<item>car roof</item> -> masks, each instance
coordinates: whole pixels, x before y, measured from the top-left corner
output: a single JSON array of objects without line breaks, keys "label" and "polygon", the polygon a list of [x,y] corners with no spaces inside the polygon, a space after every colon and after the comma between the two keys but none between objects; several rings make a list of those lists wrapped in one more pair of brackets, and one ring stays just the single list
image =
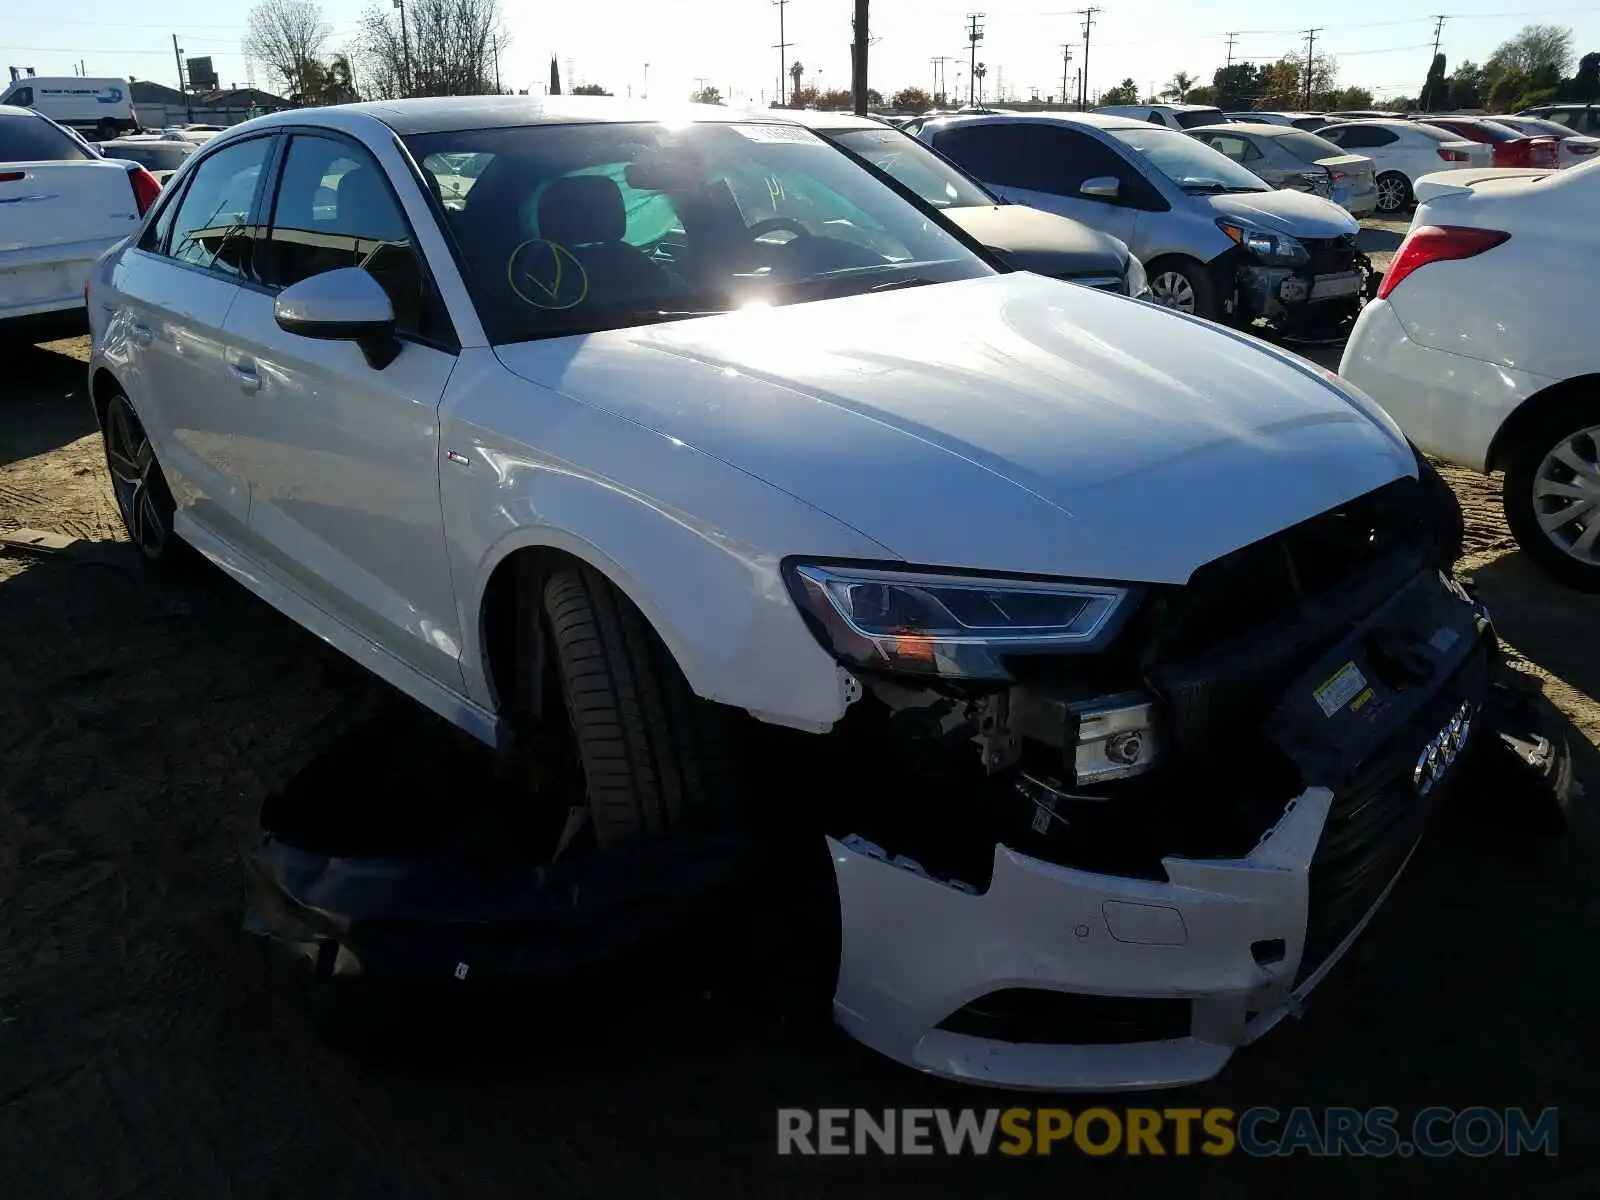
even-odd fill
[{"label": "car roof", "polygon": [[1267,137],[1282,137],[1294,133],[1304,133],[1292,126],[1259,122],[1233,121],[1192,128],[1184,131],[1191,134],[1201,132],[1232,133],[1244,133]]},{"label": "car roof", "polygon": [[30,108],[11,105],[0,105],[0,116],[24,116],[44,119],[42,114]]},{"label": "car roof", "polygon": [[931,125],[936,122],[942,127],[973,123],[1007,123],[1062,124],[1089,127],[1108,130],[1142,128],[1149,129],[1164,128],[1144,121],[1094,112],[1080,112],[1062,113],[1041,112],[1008,114],[953,114],[927,121]]},{"label": "car roof", "polygon": [[786,110],[754,109],[732,119],[743,120],[769,120],[796,124],[816,130],[872,129],[879,130],[894,127],[880,120],[854,114],[809,110]]},{"label": "car roof", "polygon": [[1341,120],[1329,123],[1338,128],[1355,127],[1377,127],[1391,129],[1399,131],[1408,130],[1415,130],[1419,124],[1426,123],[1407,119],[1363,119]]},{"label": "car roof", "polygon": [[1141,109],[1160,110],[1176,112],[1188,112],[1206,110],[1222,111],[1216,105],[1212,105],[1160,102],[1162,103],[1138,103],[1122,105],[1109,105],[1097,106],[1101,109]]},{"label": "car roof", "polygon": [[[253,130],[279,125],[310,124],[342,125],[346,116],[375,118],[401,136],[461,130],[585,123],[740,122],[753,120],[752,113],[717,105],[659,102],[608,97],[574,96],[519,96],[493,95],[403,99],[281,111],[245,122]],[[792,112],[781,117],[769,116],[763,119],[791,122]],[[244,125],[231,127],[227,132],[242,129]]]}]

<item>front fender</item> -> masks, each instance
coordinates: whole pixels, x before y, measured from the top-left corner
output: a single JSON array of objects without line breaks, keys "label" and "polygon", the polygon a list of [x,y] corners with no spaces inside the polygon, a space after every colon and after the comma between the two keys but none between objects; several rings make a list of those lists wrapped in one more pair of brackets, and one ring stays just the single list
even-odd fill
[{"label": "front fender", "polygon": [[[888,549],[785,493],[672,439],[519,380],[515,406],[489,391],[471,387],[459,396],[453,379],[440,429],[444,442],[440,494],[463,640],[462,667],[472,699],[493,708],[482,617],[487,589],[497,567],[521,549],[552,549],[582,560],[607,576],[649,619],[699,697],[744,709],[773,723],[821,732],[845,712],[844,685],[837,665],[811,634],[789,596],[779,569],[785,554],[894,560]],[[511,428],[548,431],[541,444],[504,432]]]}]

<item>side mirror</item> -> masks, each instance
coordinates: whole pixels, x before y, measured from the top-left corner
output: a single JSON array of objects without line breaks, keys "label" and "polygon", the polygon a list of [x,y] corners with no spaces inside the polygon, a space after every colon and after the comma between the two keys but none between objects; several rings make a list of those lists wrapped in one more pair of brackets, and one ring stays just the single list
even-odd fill
[{"label": "side mirror", "polygon": [[1080,187],[1080,194],[1089,197],[1108,199],[1116,199],[1120,193],[1120,183],[1117,178],[1110,176],[1104,176],[1087,179]]},{"label": "side mirror", "polygon": [[373,370],[382,370],[398,356],[400,347],[395,335],[395,314],[388,294],[374,278],[360,267],[346,267],[308,277],[283,290],[275,300],[274,315],[277,325],[287,333],[319,340],[355,341]]}]

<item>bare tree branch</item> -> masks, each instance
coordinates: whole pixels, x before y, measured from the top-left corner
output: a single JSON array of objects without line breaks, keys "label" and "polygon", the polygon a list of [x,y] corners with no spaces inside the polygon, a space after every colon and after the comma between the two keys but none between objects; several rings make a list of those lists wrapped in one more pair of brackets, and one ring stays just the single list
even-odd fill
[{"label": "bare tree branch", "polygon": [[305,94],[315,82],[313,75],[320,63],[323,47],[331,31],[323,17],[320,7],[311,0],[262,0],[249,13],[244,48],[246,55],[264,64],[290,94]]},{"label": "bare tree branch", "polygon": [[[495,91],[494,59],[497,45],[502,51],[510,42],[502,27],[498,0],[407,0],[404,44],[398,11],[372,7],[362,15],[359,56],[364,92],[376,98],[489,94]],[[411,68],[407,87],[407,60]]]}]

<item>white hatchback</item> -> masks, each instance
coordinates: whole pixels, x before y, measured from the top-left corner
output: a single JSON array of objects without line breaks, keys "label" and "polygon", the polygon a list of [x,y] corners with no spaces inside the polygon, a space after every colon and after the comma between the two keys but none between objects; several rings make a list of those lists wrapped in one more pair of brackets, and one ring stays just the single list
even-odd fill
[{"label": "white hatchback", "polygon": [[834,1014],[853,1035],[901,1061],[949,1077],[1032,1087],[1133,1087],[1202,1080],[1300,1003],[1379,906],[1444,791],[1486,690],[1496,643],[1482,611],[1447,573],[1461,532],[1450,494],[1381,411],[1329,374],[1243,335],[1121,296],[999,267],[942,216],[809,130],[728,111],[578,98],[481,97],[305,109],[248,121],[195,152],[138,236],[102,260],[93,276],[91,389],[118,507],[143,554],[165,563],[186,543],[309,629],[487,744],[529,747],[527,804],[588,820],[572,850],[597,854],[781,807],[800,816],[837,879],[843,937]]},{"label": "white hatchback", "polygon": [[1550,573],[1576,587],[1600,591],[1600,346],[1586,267],[1600,256],[1594,213],[1600,210],[1599,162],[1562,171],[1506,170],[1458,172],[1422,179],[1417,186],[1419,207],[1374,302],[1366,307],[1347,344],[1339,372],[1385,407],[1417,445],[1440,458],[1481,471],[1505,470],[1504,505],[1509,525],[1524,550]]}]

